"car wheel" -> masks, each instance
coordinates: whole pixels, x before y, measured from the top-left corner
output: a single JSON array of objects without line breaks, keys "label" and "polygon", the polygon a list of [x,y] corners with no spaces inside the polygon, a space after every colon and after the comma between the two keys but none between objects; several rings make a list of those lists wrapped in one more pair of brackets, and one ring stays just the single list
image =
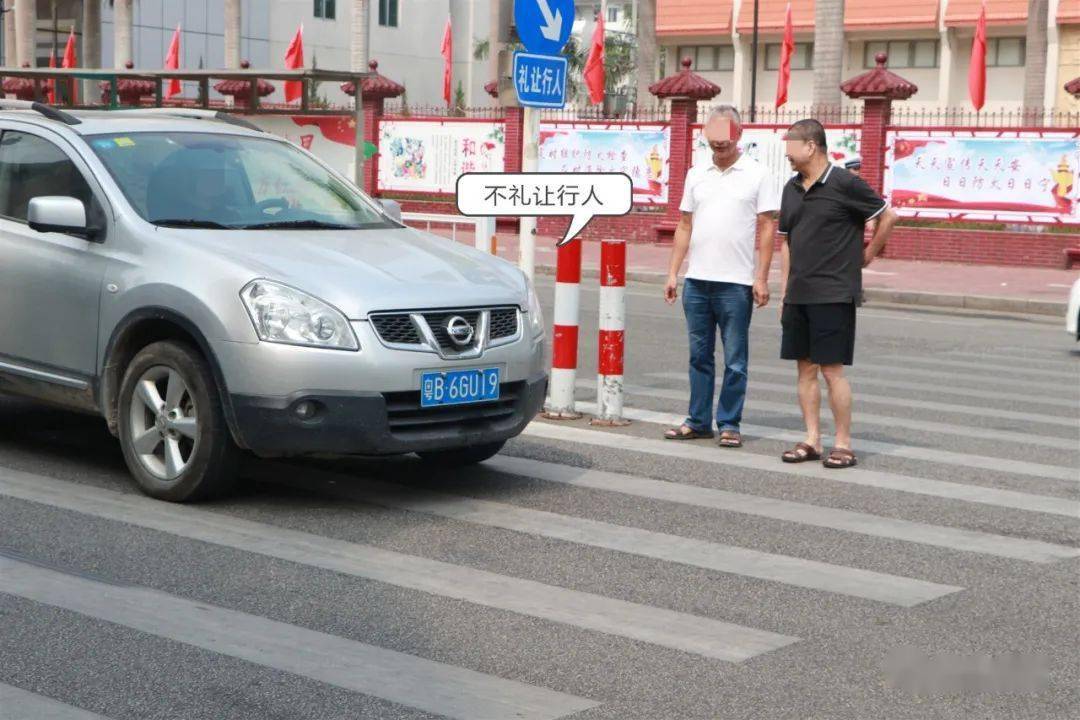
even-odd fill
[{"label": "car wheel", "polygon": [[207,362],[193,347],[179,342],[166,341],[152,344],[140,351],[129,364],[121,384],[119,402],[119,434],[125,460],[132,474],[145,493],[153,497],[174,502],[194,501],[224,495],[235,485],[239,450],[234,444],[225,420],[219,393]]},{"label": "car wheel", "polygon": [[427,463],[440,465],[446,467],[460,467],[480,463],[496,455],[505,446],[505,441],[500,441],[450,450],[418,452],[419,457]]}]

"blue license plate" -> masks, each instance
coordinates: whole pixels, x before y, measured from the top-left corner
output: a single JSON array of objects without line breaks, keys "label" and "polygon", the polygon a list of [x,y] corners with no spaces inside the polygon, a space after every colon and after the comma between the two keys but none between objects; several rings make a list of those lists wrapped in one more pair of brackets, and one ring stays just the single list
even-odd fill
[{"label": "blue license plate", "polygon": [[500,368],[485,368],[421,373],[421,407],[430,407],[463,404],[495,400],[499,399]]}]

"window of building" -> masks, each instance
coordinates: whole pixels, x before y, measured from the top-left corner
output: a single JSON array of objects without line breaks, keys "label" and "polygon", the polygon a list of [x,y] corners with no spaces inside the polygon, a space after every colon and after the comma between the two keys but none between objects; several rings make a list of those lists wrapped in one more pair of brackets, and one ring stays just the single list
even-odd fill
[{"label": "window of building", "polygon": [[939,40],[909,40],[875,41],[867,42],[864,47],[864,68],[872,68],[876,66],[876,55],[883,52],[888,54],[888,67],[893,69],[904,68],[938,68],[938,58]]},{"label": "window of building", "polygon": [[378,21],[380,26],[393,27],[398,27],[398,0],[379,0],[379,17]]},{"label": "window of building", "polygon": [[734,48],[730,45],[722,45],[718,46],[684,46],[678,48],[678,58],[680,62],[684,57],[689,57],[692,62],[691,68],[695,71],[730,71],[734,69]]},{"label": "window of building", "polygon": [[56,195],[74,197],[82,201],[90,216],[92,209],[93,195],[83,175],[65,153],[52,143],[35,135],[14,131],[5,131],[0,142],[0,215],[22,221],[26,220],[29,200],[35,197],[45,195]]},{"label": "window of building", "polygon": [[614,6],[609,6],[607,14],[607,23],[617,23],[619,19],[620,12],[618,7]]},{"label": "window of building", "polygon": [[[813,69],[813,43],[795,43],[791,59],[791,70],[797,70]],[[766,44],[765,49],[765,70],[778,70],[780,66],[781,44]]]},{"label": "window of building", "polygon": [[335,0],[314,0],[314,17],[325,19],[335,19]]},{"label": "window of building", "polygon": [[1021,67],[1025,65],[1026,41],[1024,37],[1011,37],[1009,38],[988,38],[987,43],[987,55],[986,60],[987,66],[996,67]]}]

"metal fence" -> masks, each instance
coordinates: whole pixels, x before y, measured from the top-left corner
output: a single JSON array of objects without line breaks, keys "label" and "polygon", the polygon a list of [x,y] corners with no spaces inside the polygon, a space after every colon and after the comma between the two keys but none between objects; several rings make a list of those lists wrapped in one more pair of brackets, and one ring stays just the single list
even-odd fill
[{"label": "metal fence", "polygon": [[976,112],[973,108],[912,108],[899,104],[892,107],[890,124],[894,126],[917,127],[953,126],[995,128],[1080,128],[1080,111],[1068,111],[1037,109],[1019,109]]},{"label": "metal fence", "polygon": [[444,105],[420,105],[404,102],[399,99],[387,100],[384,106],[384,114],[399,117],[408,117],[412,116],[428,118],[436,118],[459,119],[464,118],[487,119],[501,119],[505,117],[504,109],[499,106],[448,107]]},{"label": "metal fence", "polygon": [[667,122],[670,118],[670,108],[666,105],[636,107],[630,106],[617,112],[605,113],[601,105],[578,107],[568,107],[560,109],[545,109],[541,111],[541,117],[543,121],[564,122],[591,122],[608,121],[631,122]]}]

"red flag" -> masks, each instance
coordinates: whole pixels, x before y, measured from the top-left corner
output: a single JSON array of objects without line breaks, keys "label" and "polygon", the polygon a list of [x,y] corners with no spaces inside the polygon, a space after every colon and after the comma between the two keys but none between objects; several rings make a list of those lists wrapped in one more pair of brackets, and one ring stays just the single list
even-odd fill
[{"label": "red flag", "polygon": [[589,54],[584,69],[584,78],[589,93],[590,103],[595,104],[603,101],[605,92],[604,45],[605,32],[603,16],[598,15],[596,24],[592,38]]},{"label": "red flag", "polygon": [[[72,27],[69,34],[61,64],[61,68],[73,68],[77,67],[77,62],[74,27]],[[65,82],[67,88],[71,103],[75,104],[77,100],[75,90],[75,85],[74,80],[69,80]]]},{"label": "red flag", "polygon": [[779,108],[787,102],[791,67],[791,56],[794,50],[793,27],[791,5],[789,1],[786,8],[784,31],[782,44],[779,70],[777,80],[777,86],[775,102],[775,107]]},{"label": "red flag", "polygon": [[[304,67],[303,46],[303,25],[301,24],[289,45],[286,52],[285,61],[286,68],[291,69],[301,69]],[[302,94],[302,83],[299,81],[287,81],[284,88],[285,102],[291,102],[300,98]]]},{"label": "red flag", "polygon": [[[55,104],[55,80],[49,80],[47,83],[46,97],[48,104]],[[55,50],[51,50],[48,65],[51,69],[56,67],[56,61]]]},{"label": "red flag", "polygon": [[986,7],[984,2],[981,9],[974,36],[969,66],[968,83],[970,98],[975,109],[979,111],[983,107],[985,99],[986,77]]},{"label": "red flag", "polygon": [[[166,54],[164,66],[167,69],[179,69],[180,46],[181,40],[181,28],[179,24],[174,33]],[[171,78],[169,82],[165,95],[166,98],[171,98],[181,93],[182,89],[180,80],[176,78]]]},{"label": "red flag", "polygon": [[452,60],[452,29],[450,17],[448,15],[441,46],[441,53],[444,60],[443,81],[443,97],[449,107],[451,104]]}]

